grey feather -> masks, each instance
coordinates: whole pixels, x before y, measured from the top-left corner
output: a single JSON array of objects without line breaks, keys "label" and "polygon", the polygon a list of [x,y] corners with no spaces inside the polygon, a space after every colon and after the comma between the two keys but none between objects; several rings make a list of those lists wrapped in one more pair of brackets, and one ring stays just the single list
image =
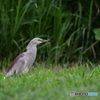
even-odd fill
[{"label": "grey feather", "polygon": [[16,74],[23,73],[27,73],[29,71],[29,67],[32,66],[33,62],[34,63],[36,56],[37,51],[37,47],[36,46],[41,43],[43,42],[47,42],[47,40],[43,40],[39,38],[35,38],[31,40],[27,47],[26,46],[27,51],[17,56],[14,61],[13,61],[8,69],[6,74],[4,78],[4,79],[14,74],[15,73]]}]

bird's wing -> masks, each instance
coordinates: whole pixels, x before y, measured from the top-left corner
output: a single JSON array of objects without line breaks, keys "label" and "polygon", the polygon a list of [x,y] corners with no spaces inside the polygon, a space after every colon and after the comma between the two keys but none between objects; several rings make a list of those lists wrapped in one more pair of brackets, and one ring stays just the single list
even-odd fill
[{"label": "bird's wing", "polygon": [[[9,68],[8,67],[7,72],[9,72],[16,64],[19,60],[23,58],[25,54],[23,52],[22,54],[18,55],[11,64]],[[24,63],[24,61],[21,62]]]},{"label": "bird's wing", "polygon": [[25,63],[24,57],[25,55],[25,53],[21,53],[23,54],[18,55],[15,59],[11,64],[7,71],[6,75],[5,75],[4,79],[14,74],[15,71],[17,73],[15,74],[21,73],[23,71]]}]

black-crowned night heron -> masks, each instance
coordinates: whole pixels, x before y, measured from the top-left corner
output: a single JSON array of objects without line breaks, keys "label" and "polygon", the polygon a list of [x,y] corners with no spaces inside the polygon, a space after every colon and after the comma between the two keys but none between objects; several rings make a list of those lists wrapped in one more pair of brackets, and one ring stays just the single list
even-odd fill
[{"label": "black-crowned night heron", "polygon": [[37,51],[37,47],[36,46],[41,43],[44,42],[49,42],[49,40],[44,40],[40,38],[35,38],[31,40],[27,46],[27,48],[26,46],[27,51],[17,56],[14,61],[13,61],[8,69],[6,74],[4,78],[4,79],[14,74],[15,73],[16,74],[23,73],[27,73],[29,71],[29,67],[32,66],[33,62],[34,63],[36,56]]}]

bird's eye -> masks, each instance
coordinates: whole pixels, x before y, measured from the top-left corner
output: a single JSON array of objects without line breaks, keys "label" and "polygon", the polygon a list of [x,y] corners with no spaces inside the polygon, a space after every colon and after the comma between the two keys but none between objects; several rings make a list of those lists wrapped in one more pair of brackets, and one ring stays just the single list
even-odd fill
[{"label": "bird's eye", "polygon": [[38,41],[41,41],[39,38]]}]

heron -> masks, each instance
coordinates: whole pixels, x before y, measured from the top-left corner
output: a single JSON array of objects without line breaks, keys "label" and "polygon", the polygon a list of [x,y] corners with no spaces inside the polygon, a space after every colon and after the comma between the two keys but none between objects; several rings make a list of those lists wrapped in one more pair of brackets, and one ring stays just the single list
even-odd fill
[{"label": "heron", "polygon": [[34,62],[36,58],[37,50],[37,45],[44,42],[50,42],[50,40],[46,40],[39,38],[35,38],[33,39],[29,42],[29,43],[26,48],[26,52],[24,52],[17,56],[8,68],[5,77],[4,75],[4,79],[8,77],[13,75],[14,74],[18,74],[23,73],[23,74],[28,72],[29,71],[29,67],[32,66],[32,65]]}]

